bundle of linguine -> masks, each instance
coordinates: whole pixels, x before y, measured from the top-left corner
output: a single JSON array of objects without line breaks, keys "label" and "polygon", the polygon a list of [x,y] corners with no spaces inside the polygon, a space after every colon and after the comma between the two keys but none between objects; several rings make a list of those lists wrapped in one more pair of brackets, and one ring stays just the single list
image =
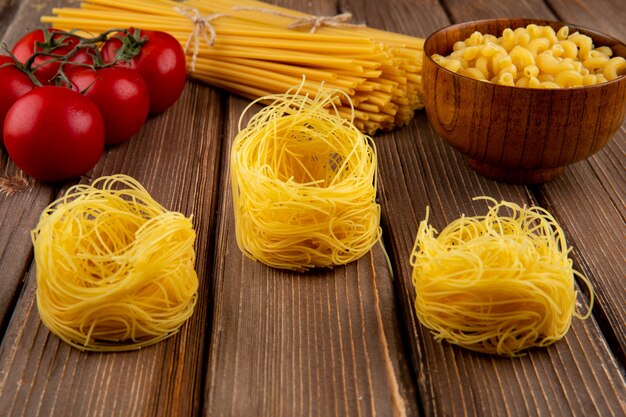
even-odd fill
[{"label": "bundle of linguine", "polygon": [[141,29],[166,31],[176,37],[186,49],[189,75],[194,78],[251,99],[283,92],[307,79],[302,91],[314,98],[322,84],[346,93],[354,105],[354,110],[347,99],[337,103],[341,116],[350,120],[354,115],[354,123],[360,130],[371,134],[379,130],[388,130],[407,123],[412,117],[414,111],[423,107],[421,100],[421,78],[423,39],[387,32],[349,23],[348,14],[321,18],[254,0],[189,0],[181,3],[169,0],[88,0],[81,3],[80,8],[53,8],[53,16],[44,16],[41,21],[63,30],[79,29],[93,33],[101,32],[112,28],[133,26]]}]

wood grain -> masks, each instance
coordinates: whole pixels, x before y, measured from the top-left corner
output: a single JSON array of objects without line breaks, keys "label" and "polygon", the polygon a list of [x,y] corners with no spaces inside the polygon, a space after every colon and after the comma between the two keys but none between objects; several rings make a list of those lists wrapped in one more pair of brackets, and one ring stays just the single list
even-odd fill
[{"label": "wood grain", "polygon": [[[626,251],[626,176],[626,121],[605,148],[589,160],[573,165],[567,177],[539,189],[540,198],[549,203],[562,222],[568,225],[567,232],[574,249],[574,254],[579,261],[580,268],[584,270],[593,283],[597,299],[595,314],[612,350],[622,365],[626,367],[626,312],[623,307],[626,303],[626,263],[623,255]],[[626,19],[626,9],[611,1],[599,0],[592,5],[578,1],[567,3],[556,1],[551,2],[554,11],[561,19],[596,29],[622,40],[626,39],[626,29],[623,24]]]},{"label": "wood grain", "polygon": [[4,33],[9,26],[10,22],[14,16],[17,10],[18,0],[0,0],[0,39],[4,38]]},{"label": "wood grain", "polygon": [[443,0],[442,5],[448,12],[452,23],[457,23],[481,19],[509,18],[544,18],[550,15],[550,7],[546,2],[533,0],[529,1],[521,1],[512,6],[509,1],[498,2],[500,1],[479,0],[470,2],[462,0]]},{"label": "wood grain", "polygon": [[583,26],[589,28],[594,28],[617,38],[626,43],[626,31],[623,24],[626,20],[626,8],[622,2],[609,0],[599,0],[591,2],[582,0],[546,0],[547,4],[558,19],[562,21]]},{"label": "wood grain", "polygon": [[[482,211],[483,204],[470,202],[472,197],[482,194],[518,202],[536,202],[530,189],[518,186],[510,186],[485,180],[469,170],[462,157],[440,141],[421,113],[408,128],[377,138],[381,164],[380,180],[385,222],[388,228],[389,246],[393,247],[397,282],[412,353],[412,358],[426,415],[568,415],[568,411],[581,407],[592,415],[621,415],[624,405],[615,398],[625,398],[624,383],[614,359],[605,343],[599,351],[593,341],[602,334],[593,321],[577,322],[566,339],[552,349],[531,351],[526,357],[513,360],[487,357],[467,352],[449,345],[434,343],[429,333],[416,322],[412,309],[414,295],[408,262],[418,221],[424,217],[425,206],[431,206],[431,221],[438,230],[463,213],[470,215]],[[419,17],[411,16],[384,24],[397,30],[428,33],[441,25]],[[595,388],[595,382],[581,383],[590,379],[601,380],[613,391],[608,395]],[[368,9],[356,1],[350,8],[354,10]],[[585,363],[585,371],[581,372],[574,364],[579,361]],[[596,359],[586,359],[590,352]],[[515,10],[513,4],[504,6]]]},{"label": "wood grain", "polygon": [[[274,269],[245,257],[237,246],[228,169],[225,165],[222,185],[215,280],[215,311],[206,392],[206,414],[218,416],[283,415],[287,416],[378,415],[409,416],[417,414],[413,385],[404,359],[395,312],[390,272],[382,249],[377,246],[366,256],[346,266],[333,269],[318,269],[302,274]],[[236,123],[247,102],[232,98],[229,112],[228,135],[228,150],[236,133]],[[221,160],[228,161],[227,153]]]},{"label": "wood grain", "polygon": [[[0,268],[10,274],[11,278],[24,276],[27,283],[16,304],[0,347],[0,408],[2,415],[73,415],[77,416],[142,415],[188,416],[198,414],[202,407],[202,385],[205,362],[207,333],[210,329],[210,279],[213,259],[215,207],[220,164],[222,114],[220,97],[216,90],[190,81],[179,102],[164,114],[150,118],[141,132],[130,141],[119,146],[107,148],[99,163],[83,180],[113,173],[126,173],[138,179],[163,206],[193,216],[198,237],[196,269],[200,278],[199,301],[195,313],[177,335],[160,344],[140,351],[117,354],[90,354],[71,349],[49,333],[40,322],[35,303],[35,266],[31,264],[32,251],[22,234],[33,228],[40,211],[57,193],[51,188],[38,185],[33,191],[12,196],[2,201],[2,218],[3,244],[15,246],[2,253]],[[7,39],[15,39],[26,26],[34,25],[38,15],[27,9],[37,4],[25,1],[7,33]],[[4,238],[4,231],[15,236],[14,243]]]},{"label": "wood grain", "polygon": [[[572,165],[559,180],[532,190],[538,201],[552,212],[564,228],[570,244],[574,247],[575,263],[589,276],[596,290],[596,318],[611,343],[611,348],[623,367],[626,363],[626,334],[624,328],[624,295],[626,291],[624,280],[619,278],[626,276],[626,264],[623,257],[626,189],[626,161],[624,149],[626,145],[626,121],[605,148],[587,160]],[[613,36],[623,41],[626,37],[626,30],[622,23],[626,17],[626,10],[609,0],[602,0],[592,3],[578,1],[572,2],[550,1],[549,6],[555,14],[542,12],[545,6],[540,0],[527,3],[504,2],[500,5],[508,9],[506,16],[525,16],[524,12],[530,7],[537,12],[532,17],[551,19],[559,18],[568,22],[575,23]],[[447,6],[458,11],[455,17],[462,20],[478,19],[490,13],[490,5],[483,2],[473,2],[469,9],[456,9],[457,3],[446,1]],[[610,109],[601,108],[609,114],[617,113]]]},{"label": "wood grain", "polygon": [[[582,407],[593,415],[620,415],[623,406],[614,400],[626,394],[615,359],[605,343],[600,350],[594,344],[595,339],[603,336],[593,321],[576,322],[567,337],[552,348],[533,350],[525,357],[515,359],[495,358],[468,352],[454,346],[434,342],[429,332],[415,321],[412,305],[415,295],[410,279],[411,269],[408,261],[418,221],[424,217],[425,205],[431,206],[430,222],[439,230],[463,213],[467,215],[481,213],[485,203],[471,202],[472,197],[482,194],[520,203],[529,202],[527,191],[524,187],[497,184],[479,177],[466,167],[462,157],[440,142],[434,133],[428,134],[428,125],[424,116],[418,116],[413,138],[392,133],[389,142],[378,141],[381,158],[384,162],[381,168],[381,183],[383,207],[390,208],[383,214],[389,229],[389,241],[395,252],[396,280],[399,284],[409,333],[414,339],[412,362],[415,368],[426,415],[463,415],[466,411],[471,415],[560,415],[558,410],[569,410],[571,406]],[[614,390],[612,394],[601,393],[594,383],[580,384],[589,379],[604,381],[599,385]],[[574,390],[578,393],[574,399],[568,398],[569,392]],[[593,414],[595,408],[605,410],[606,414]],[[586,370],[578,370],[581,362]],[[402,212],[390,207],[402,207]]]},{"label": "wood grain", "polygon": [[[303,274],[273,269],[245,257],[236,245],[228,164],[224,165],[216,255],[214,320],[207,380],[205,414],[219,416],[247,416],[254,415],[291,416],[374,415],[409,416],[418,414],[413,384],[404,357],[395,311],[390,273],[382,248],[376,247],[364,257],[344,267],[316,270]],[[227,126],[228,145],[221,159],[228,162],[230,145],[236,134],[237,120],[248,101],[231,98]],[[280,2],[281,5],[322,15],[335,14],[334,2],[325,2],[305,5],[301,2]]]},{"label": "wood grain", "polygon": [[[0,275],[4,281],[0,288],[0,336],[7,327],[11,311],[16,302],[24,282],[26,272],[32,256],[32,245],[30,239],[30,231],[35,225],[42,211],[51,201],[56,192],[55,187],[37,184],[27,192],[15,194],[10,196],[0,193],[0,235],[0,259],[9,261],[0,262]],[[28,10],[28,2],[5,1],[0,3],[0,39],[10,48],[16,40],[25,33],[24,26],[29,25],[34,25],[38,17],[31,12],[26,17],[24,10]],[[6,178],[17,175],[20,171],[11,161],[4,147],[0,145],[0,175]],[[22,23],[15,24],[16,20]]]},{"label": "wood grain", "polygon": [[[6,328],[12,310],[22,288],[24,277],[32,258],[32,247],[30,232],[36,224],[42,211],[49,204],[55,192],[49,187],[39,185],[30,190],[10,196],[0,194],[0,213],[4,213],[0,218],[0,236],[4,237],[0,241],[0,259],[12,261],[10,262],[0,262],[0,273],[3,283],[0,289],[0,336]],[[16,170],[12,165],[9,169],[1,170],[6,175],[15,175]]]},{"label": "wood grain", "polygon": [[[97,166],[82,181],[113,173],[134,175],[164,206],[193,216],[197,232],[197,269],[201,282],[198,309],[177,335],[145,350],[116,354],[87,354],[68,347],[41,325],[35,302],[35,273],[28,231],[33,228],[43,207],[71,184],[58,188],[39,185],[29,192],[0,198],[0,320],[4,320],[0,354],[0,416],[252,416],[257,415],[280,416],[621,416],[626,414],[626,383],[619,362],[626,341],[624,298],[624,219],[626,215],[625,127],[606,148],[588,160],[571,166],[561,178],[544,186],[526,187],[493,182],[474,173],[459,153],[441,141],[421,111],[409,126],[376,136],[379,160],[379,196],[383,210],[384,246],[376,246],[363,259],[343,267],[300,274],[268,268],[243,256],[236,245],[228,169],[228,157],[238,118],[247,101],[190,81],[180,101],[163,115],[150,118],[144,129],[128,143],[107,149]],[[430,222],[439,230],[462,214],[482,214],[486,203],[471,200],[480,194],[527,204],[538,203],[554,213],[566,231],[575,265],[593,280],[599,300],[591,320],[576,321],[565,339],[548,348],[531,350],[525,357],[510,359],[480,355],[434,340],[428,330],[418,323],[413,312],[414,292],[408,260],[419,221],[430,206]],[[396,0],[384,6],[373,0],[327,0],[320,2],[284,0],[281,5],[326,16],[351,10],[356,20],[380,28],[423,37],[453,21],[503,16],[553,18],[552,12],[623,38],[623,14],[608,0],[601,0],[593,9],[576,0],[478,2]],[[76,5],[75,0],[0,0],[0,36],[11,44],[53,6]],[[0,168],[9,174],[17,172],[1,149]],[[583,293],[578,297],[583,308],[588,304]],[[391,259],[390,271],[384,251]]]}]

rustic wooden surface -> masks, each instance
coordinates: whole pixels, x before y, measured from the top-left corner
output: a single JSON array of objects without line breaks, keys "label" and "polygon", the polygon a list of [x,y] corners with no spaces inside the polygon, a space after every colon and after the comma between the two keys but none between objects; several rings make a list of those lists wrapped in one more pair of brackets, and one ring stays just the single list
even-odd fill
[{"label": "rustic wooden surface", "polygon": [[[567,169],[565,175],[546,185],[528,187],[503,184],[482,178],[468,168],[462,156],[443,143],[420,111],[408,126],[375,137],[379,155],[379,196],[383,209],[384,241],[360,260],[344,267],[301,274],[271,269],[244,257],[235,244],[227,155],[236,131],[236,121],[248,101],[190,80],[180,101],[165,113],[153,118],[131,142],[106,150],[97,166],[82,181],[113,173],[134,175],[164,206],[193,216],[198,234],[197,248],[200,301],[194,314],[177,336],[138,352],[107,354],[80,353],[61,342],[41,324],[34,300],[35,268],[29,234],[43,208],[71,184],[55,187],[38,184],[30,191],[0,198],[0,416],[558,416],[622,416],[626,414],[624,367],[626,360],[626,225],[626,124],[603,151]],[[598,296],[591,320],[575,322],[565,339],[546,349],[531,350],[525,357],[510,359],[476,354],[435,340],[417,321],[411,308],[414,296],[408,259],[419,221],[424,217],[426,206],[431,206],[431,222],[439,229],[462,214],[472,215],[484,211],[484,204],[471,199],[479,195],[541,205],[551,211],[565,229],[575,266],[590,278]],[[626,40],[626,8],[613,0],[573,2],[559,0],[447,1],[394,0],[384,4],[374,0],[326,0],[315,2],[280,0],[281,5],[324,15],[350,10],[357,20],[378,28],[424,37],[449,23],[492,17],[518,17],[560,19],[592,28]],[[77,5],[76,0],[0,0],[0,38],[10,45],[56,5]],[[4,150],[0,150],[0,172],[10,175],[16,172]],[[586,294],[580,294],[580,304],[587,306]]]}]

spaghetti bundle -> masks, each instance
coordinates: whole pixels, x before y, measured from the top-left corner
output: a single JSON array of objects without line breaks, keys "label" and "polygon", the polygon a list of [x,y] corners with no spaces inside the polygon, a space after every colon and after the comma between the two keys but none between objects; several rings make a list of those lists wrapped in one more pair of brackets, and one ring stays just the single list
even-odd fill
[{"label": "spaghetti bundle", "polygon": [[313,267],[329,267],[350,262],[364,255],[380,237],[380,207],[376,202],[376,153],[373,141],[340,116],[335,106],[336,96],[332,91],[321,91],[313,98],[302,94],[300,89],[283,94],[260,98],[272,103],[253,116],[246,127],[242,128],[243,117],[252,104],[244,112],[239,122],[239,131],[231,150],[231,172],[237,240],[239,247],[247,256],[273,267],[303,271]]},{"label": "spaghetti bundle", "polygon": [[[118,27],[136,26],[142,29],[166,31],[175,36],[187,50],[189,76],[251,99],[272,94],[284,93],[304,76],[308,81],[302,90],[314,97],[322,83],[344,92],[354,106],[354,124],[363,132],[372,133],[380,129],[388,130],[408,122],[416,109],[423,107],[421,100],[421,79],[423,39],[383,31],[337,21],[344,16],[317,19],[313,16],[254,0],[188,0],[183,3],[171,0],[86,0],[77,8],[57,8],[52,11],[55,16],[43,17],[41,21],[51,23],[57,28],[69,30],[78,28],[95,33]],[[343,97],[337,107],[340,114],[345,118],[351,117],[350,103]],[[314,27],[316,33],[310,33],[309,27]]]},{"label": "spaghetti bundle", "polygon": [[[593,302],[593,292],[590,284],[584,276],[573,269],[563,232],[551,214],[539,207],[525,208],[512,203],[490,200],[493,204],[485,216],[463,217],[452,222],[435,238],[436,231],[427,223],[428,217],[420,224],[411,258],[413,284],[417,294],[415,304],[418,319],[440,340],[445,340],[468,349],[486,353],[513,356],[530,347],[550,345],[565,336],[573,316],[583,319],[589,316]],[[589,311],[583,316],[576,311],[575,274],[588,286],[591,297]]]},{"label": "spaghetti bundle", "polygon": [[36,228],[32,233],[37,271],[37,303],[41,319],[51,332],[78,349],[96,351],[120,351],[140,348],[153,344],[174,334],[193,312],[197,296],[198,280],[194,269],[195,259],[194,245],[195,233],[191,220],[180,213],[168,211],[154,200],[136,180],[124,175],[97,178],[92,185],[77,185],[69,189],[66,194],[45,209]]}]

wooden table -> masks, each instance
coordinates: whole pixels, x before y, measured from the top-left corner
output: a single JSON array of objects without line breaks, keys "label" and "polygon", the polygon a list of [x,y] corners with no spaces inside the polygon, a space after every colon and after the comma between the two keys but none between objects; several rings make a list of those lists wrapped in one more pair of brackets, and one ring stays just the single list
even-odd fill
[{"label": "wooden table", "polygon": [[[35,267],[29,234],[44,207],[71,185],[57,187],[37,184],[31,190],[0,198],[0,416],[400,416],[626,416],[626,386],[623,373],[626,360],[626,226],[626,124],[608,146],[588,160],[571,166],[562,177],[548,184],[530,187],[509,185],[484,179],[468,168],[462,156],[444,144],[432,130],[422,110],[408,126],[375,137],[379,153],[379,196],[382,206],[383,240],[364,257],[344,267],[301,274],[268,268],[243,256],[235,243],[228,157],[230,145],[237,132],[236,121],[248,101],[191,80],[179,102],[164,114],[149,119],[144,129],[130,142],[107,150],[96,167],[81,182],[117,172],[137,177],[164,206],[193,216],[197,232],[197,271],[200,278],[199,301],[195,313],[175,337],[140,351],[112,354],[83,353],[64,344],[41,324],[35,302]],[[471,200],[478,195],[543,206],[553,213],[565,230],[575,267],[590,278],[598,298],[590,320],[575,320],[565,339],[548,348],[530,350],[526,356],[513,359],[480,355],[436,340],[418,323],[411,307],[414,297],[409,259],[418,224],[430,205],[432,223],[439,229],[462,214],[483,213],[486,203]],[[324,15],[351,10],[356,20],[377,28],[423,37],[452,22],[494,17],[555,18],[593,28],[626,40],[626,5],[618,1],[512,0],[494,1],[340,0],[300,1],[278,0],[284,6]],[[0,38],[10,45],[54,6],[77,4],[77,0],[0,0]],[[18,171],[0,149],[2,174],[13,175]],[[382,246],[392,259],[390,271]],[[585,294],[578,301],[587,306]]]}]

